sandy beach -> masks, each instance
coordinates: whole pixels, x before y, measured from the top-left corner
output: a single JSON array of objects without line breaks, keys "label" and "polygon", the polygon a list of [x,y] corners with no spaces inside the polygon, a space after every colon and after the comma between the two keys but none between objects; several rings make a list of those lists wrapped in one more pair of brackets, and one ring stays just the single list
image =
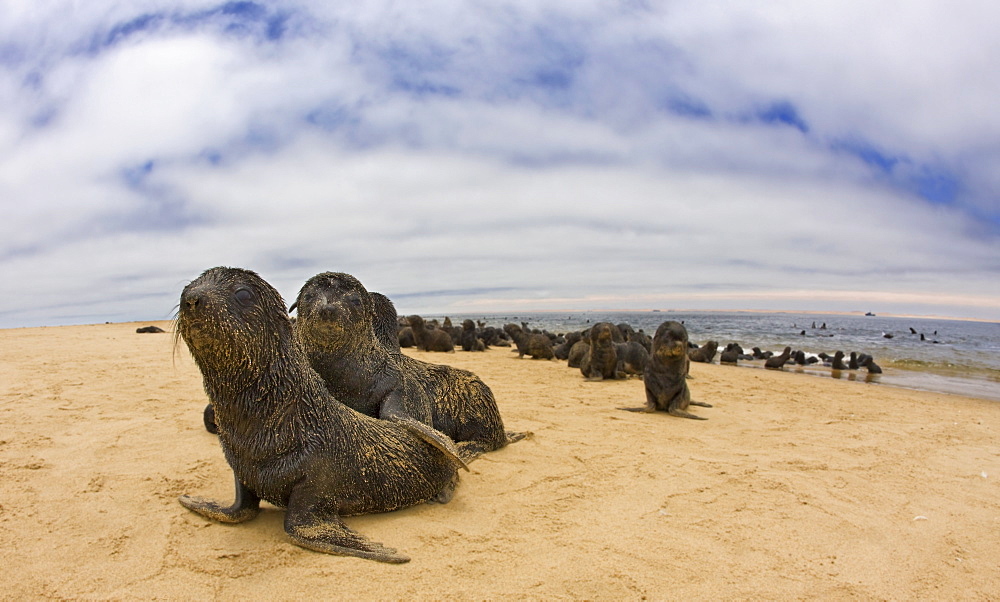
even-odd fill
[{"label": "sandy beach", "polygon": [[990,599],[1000,591],[1000,406],[996,402],[790,373],[700,364],[692,365],[692,396],[715,407],[692,409],[707,422],[619,411],[643,403],[642,381],[589,382],[563,362],[523,359],[501,347],[482,353],[432,354],[406,350],[416,358],[472,370],[492,387],[509,430],[531,430],[534,436],[474,461],[451,502],[344,520],[350,527],[413,558],[399,566],[311,552],[291,544],[282,530],[283,512],[268,505],[255,521],[233,526],[217,525],[186,510],[176,500],[181,493],[232,501],[232,476],[215,437],[203,430],[201,412],[207,401],[199,372],[182,344],[175,346],[171,334],[135,334],[136,326],[169,322],[141,323],[0,330],[0,554],[4,599],[519,599]]}]

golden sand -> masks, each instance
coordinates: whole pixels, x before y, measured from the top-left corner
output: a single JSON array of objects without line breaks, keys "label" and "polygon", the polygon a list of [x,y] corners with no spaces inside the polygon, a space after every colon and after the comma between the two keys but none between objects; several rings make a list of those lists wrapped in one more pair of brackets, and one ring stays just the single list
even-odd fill
[{"label": "golden sand", "polygon": [[4,599],[54,598],[449,599],[548,598],[580,599],[789,598],[987,599],[1000,590],[1000,404],[988,401],[780,372],[694,364],[692,396],[716,407],[692,409],[708,422],[619,411],[643,403],[642,381],[589,382],[563,362],[528,360],[499,347],[486,353],[410,354],[424,360],[470,369],[492,387],[509,430],[532,430],[535,436],[474,461],[451,502],[344,520],[350,527],[413,558],[403,566],[321,554],[292,545],[282,530],[283,512],[267,505],[257,520],[238,525],[215,524],[184,509],[176,500],[183,493],[231,501],[233,479],[216,440],[200,424],[205,398],[199,372],[181,344],[175,351],[170,334],[135,334],[136,324],[0,330],[0,557]]}]

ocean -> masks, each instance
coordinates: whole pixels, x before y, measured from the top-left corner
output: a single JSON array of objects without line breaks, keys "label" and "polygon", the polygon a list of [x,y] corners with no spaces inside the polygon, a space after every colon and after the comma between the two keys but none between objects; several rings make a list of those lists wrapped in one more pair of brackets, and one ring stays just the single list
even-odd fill
[{"label": "ocean", "polygon": [[[636,312],[612,312],[588,311],[563,313],[457,314],[449,316],[456,326],[468,318],[499,327],[511,322],[559,333],[582,330],[597,322],[625,323],[652,336],[663,321],[674,320],[685,323],[691,341],[700,345],[710,340],[717,340],[721,352],[729,342],[739,343],[748,354],[754,346],[780,353],[786,345],[811,354],[857,351],[873,356],[884,372],[879,375],[869,375],[865,369],[854,371],[833,371],[818,364],[806,367],[787,365],[785,370],[815,377],[840,378],[865,383],[957,394],[1000,401],[1000,323],[938,319],[871,316],[848,314],[656,311]],[[763,368],[763,361],[740,361],[740,368]],[[441,320],[446,316],[426,315]]]}]

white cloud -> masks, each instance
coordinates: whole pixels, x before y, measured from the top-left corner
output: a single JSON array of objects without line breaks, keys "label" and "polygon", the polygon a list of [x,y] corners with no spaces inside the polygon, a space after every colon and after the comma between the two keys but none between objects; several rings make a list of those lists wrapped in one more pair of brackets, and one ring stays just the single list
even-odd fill
[{"label": "white cloud", "polygon": [[[327,269],[354,272],[370,289],[398,295],[402,311],[512,306],[645,307],[661,304],[703,306],[847,304],[868,300],[977,312],[1000,295],[998,253],[997,205],[995,100],[1000,81],[981,48],[1000,50],[989,27],[991,6],[979,3],[836,4],[751,4],[677,2],[647,10],[616,3],[509,3],[457,10],[452,4],[267,5],[265,18],[290,11],[290,34],[275,42],[227,31],[241,16],[214,14],[193,26],[169,15],[203,15],[218,3],[75,3],[66,20],[67,3],[9,3],[0,9],[0,34],[12,41],[0,51],[0,198],[5,199],[0,248],[4,278],[27,298],[0,302],[0,326],[159,317],[169,313],[184,283],[214,264],[255,268],[290,298],[308,276]],[[932,167],[958,183],[958,204],[934,204],[915,196],[913,182]],[[146,12],[163,20],[90,52],[81,49]],[[838,140],[870,146],[895,165],[883,172],[847,150],[833,148]],[[758,111],[780,101],[803,123],[765,123]]]}]

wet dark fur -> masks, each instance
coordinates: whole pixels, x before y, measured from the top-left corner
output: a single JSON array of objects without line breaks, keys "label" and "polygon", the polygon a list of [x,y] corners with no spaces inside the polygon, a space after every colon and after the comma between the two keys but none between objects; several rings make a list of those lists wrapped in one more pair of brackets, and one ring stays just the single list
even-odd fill
[{"label": "wet dark fur", "polygon": [[660,325],[653,338],[650,360],[643,377],[644,387],[646,395],[646,406],[642,408],[620,408],[625,410],[647,412],[664,411],[672,415],[686,418],[702,420],[707,419],[690,413],[685,410],[691,405],[713,407],[709,404],[692,401],[687,384],[687,378],[689,366],[688,347],[688,337],[686,329],[680,322],[668,321]]},{"label": "wet dark fur", "polygon": [[261,499],[286,509],[284,528],[295,544],[318,551],[395,563],[406,562],[408,558],[347,528],[339,516],[385,512],[432,500],[452,485],[456,475],[456,463],[401,424],[367,417],[338,402],[310,366],[277,291],[253,272],[232,268],[213,268],[203,273],[182,291],[177,328],[202,373],[205,390],[214,408],[221,447],[235,475],[236,499],[230,508],[206,499],[183,496],[178,501],[190,510],[219,522],[238,523],[257,517]]},{"label": "wet dark fur", "polygon": [[369,294],[360,282],[348,274],[327,272],[313,277],[301,289],[296,303],[299,315],[295,330],[304,345],[310,362],[336,396],[349,406],[369,416],[384,416],[386,403],[405,408],[410,415],[455,440],[460,458],[467,462],[481,454],[501,448],[509,442],[523,437],[522,433],[506,433],[496,402],[489,387],[474,374],[465,370],[423,362],[373,343],[376,336],[373,325],[396,323],[395,310],[391,303],[371,303],[365,300]]},{"label": "wet dark fur", "polygon": [[621,334],[616,326],[607,322],[600,322],[591,327],[589,335],[590,343],[588,351],[581,362],[580,369],[584,377],[589,380],[622,379],[626,376],[619,366],[618,356],[614,340],[614,333]]},{"label": "wet dark fur", "polygon": [[390,351],[398,351],[400,347],[395,307],[389,297],[377,292],[370,293],[373,304],[375,320],[373,322],[373,327],[376,338],[384,348]]}]

